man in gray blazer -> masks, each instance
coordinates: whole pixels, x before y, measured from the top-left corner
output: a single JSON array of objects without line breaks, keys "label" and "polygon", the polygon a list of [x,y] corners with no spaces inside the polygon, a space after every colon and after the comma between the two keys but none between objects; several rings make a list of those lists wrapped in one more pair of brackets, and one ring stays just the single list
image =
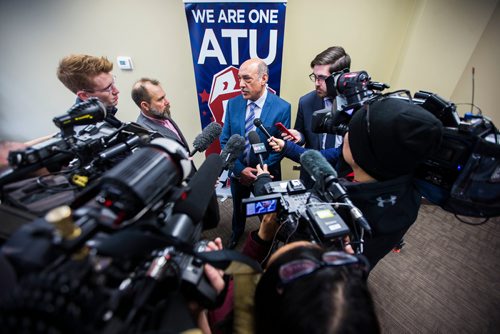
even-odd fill
[{"label": "man in gray blazer", "polygon": [[150,130],[155,131],[165,137],[173,139],[177,141],[184,146],[189,153],[189,146],[185,138],[176,123],[172,120],[170,112],[170,102],[167,98],[165,93],[158,80],[146,78],[142,78],[134,84],[131,94],[133,100],[140,109],[140,113],[136,122],[141,125]]},{"label": "man in gray blazer", "polygon": [[[156,131],[164,137],[173,139],[180,143],[190,153],[189,145],[177,124],[172,120],[170,112],[170,102],[167,97],[158,80],[146,78],[142,78],[134,84],[131,94],[133,100],[140,109],[140,114],[137,119],[137,123],[152,131]],[[202,220],[203,228],[206,229],[216,227],[220,219],[217,197],[214,192],[206,212]],[[190,176],[191,178],[197,170],[193,163],[193,170]]]}]

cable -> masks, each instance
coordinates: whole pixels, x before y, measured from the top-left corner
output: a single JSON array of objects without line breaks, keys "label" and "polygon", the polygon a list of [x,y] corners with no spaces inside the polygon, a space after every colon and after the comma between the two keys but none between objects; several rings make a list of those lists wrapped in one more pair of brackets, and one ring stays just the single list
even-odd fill
[{"label": "cable", "polygon": [[477,226],[482,225],[489,221],[489,219],[491,218],[487,217],[482,221],[478,223],[474,223],[470,221],[463,220],[463,219],[458,216],[460,215],[454,214],[455,218],[461,222],[468,225]]}]

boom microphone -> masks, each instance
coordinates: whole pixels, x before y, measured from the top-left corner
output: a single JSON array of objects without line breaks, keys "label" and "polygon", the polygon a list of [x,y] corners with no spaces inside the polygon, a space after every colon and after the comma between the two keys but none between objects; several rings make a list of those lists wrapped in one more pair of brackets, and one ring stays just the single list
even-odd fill
[{"label": "boom microphone", "polygon": [[98,122],[103,121],[106,117],[107,113],[106,108],[103,103],[93,96],[92,98],[74,105],[67,113],[61,116],[54,117],[53,121],[56,126],[61,129],[69,127],[69,126],[78,125],[94,124]]},{"label": "boom microphone", "polygon": [[268,139],[272,137],[265,127],[264,126],[262,122],[259,118],[255,118],[253,122],[255,126],[259,128],[265,135]]},{"label": "boom microphone", "polygon": [[340,201],[349,206],[350,210],[349,211],[354,222],[358,224],[369,233],[371,233],[371,228],[361,211],[352,203],[348,196],[344,187],[337,181],[337,173],[324,157],[317,150],[309,150],[301,155],[300,160],[302,166],[314,179],[320,186],[322,190],[327,191],[334,201]]},{"label": "boom microphone", "polygon": [[237,158],[244,152],[245,146],[245,138],[238,134],[233,134],[228,140],[224,148],[220,154],[222,161],[222,170],[231,170],[234,168],[234,164]]},{"label": "boom microphone", "polygon": [[219,137],[222,131],[221,125],[216,122],[212,122],[203,129],[202,133],[195,138],[193,142],[194,152],[190,153],[190,157],[194,156],[195,153],[205,151],[209,146],[213,142]]},{"label": "boom microphone", "polygon": [[251,131],[250,133],[249,131],[248,138],[250,143],[254,154],[258,156],[261,167],[262,169],[264,165],[264,160],[262,156],[262,154],[266,152],[265,144],[261,143],[259,135],[255,131]]},{"label": "boom microphone", "polygon": [[215,189],[215,184],[222,169],[222,160],[220,156],[216,154],[210,154],[188,183],[189,192],[186,198],[182,198],[174,205],[173,212],[173,217],[165,227],[163,232],[185,242],[193,241],[188,239],[194,235],[193,231],[202,219],[208,207]]}]

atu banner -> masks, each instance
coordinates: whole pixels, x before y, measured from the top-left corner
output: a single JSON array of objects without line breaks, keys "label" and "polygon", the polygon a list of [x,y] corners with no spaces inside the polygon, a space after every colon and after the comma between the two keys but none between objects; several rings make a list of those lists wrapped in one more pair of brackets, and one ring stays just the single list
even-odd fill
[{"label": "atu banner", "polygon": [[[282,55],[284,35],[286,0],[279,1],[218,1],[192,1],[184,0],[190,38],[202,129],[213,121],[223,124],[224,117],[227,100],[239,94],[239,82],[237,77],[239,65],[248,59],[257,57],[262,59],[269,65],[269,90],[279,95],[282,66]],[[220,145],[218,140],[207,149],[207,154],[220,152]]]}]

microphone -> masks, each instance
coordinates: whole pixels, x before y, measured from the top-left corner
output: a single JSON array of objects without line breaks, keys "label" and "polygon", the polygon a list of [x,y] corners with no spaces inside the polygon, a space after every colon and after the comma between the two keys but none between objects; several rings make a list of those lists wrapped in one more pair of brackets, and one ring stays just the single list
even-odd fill
[{"label": "microphone", "polygon": [[264,160],[262,156],[263,153],[267,152],[265,145],[265,144],[260,141],[260,138],[256,131],[250,131],[248,135],[248,138],[251,145],[253,151],[255,155],[257,155],[259,159],[261,167],[263,168],[264,164]]},{"label": "microphone", "polygon": [[211,200],[212,196],[215,191],[215,184],[222,169],[222,158],[217,154],[210,154],[188,183],[188,193],[186,197],[183,197],[176,202],[173,208],[173,214],[172,218],[162,230],[168,235],[185,242],[190,242],[197,225],[202,219],[206,211]]},{"label": "microphone", "polygon": [[188,156],[192,157],[195,153],[205,151],[209,146],[213,142],[219,137],[222,131],[222,126],[216,122],[212,122],[204,128],[201,134],[200,134],[194,139],[193,143],[194,151]]},{"label": "microphone", "polygon": [[220,155],[222,159],[222,170],[233,170],[236,159],[244,152],[245,146],[245,141],[244,137],[238,134],[233,134],[228,140],[225,146]]},{"label": "microphone", "polygon": [[94,124],[98,122],[103,121],[106,117],[107,113],[106,108],[103,103],[96,98],[92,97],[87,100],[74,105],[73,107],[68,110],[67,114],[60,116],[54,117],[53,121],[56,126],[61,129],[69,127],[69,126],[78,125]]},{"label": "microphone", "polygon": [[264,126],[262,122],[259,118],[255,118],[253,122],[255,126],[261,130],[265,135],[268,139],[272,137],[271,135]]},{"label": "microphone", "polygon": [[369,233],[371,233],[371,228],[368,222],[364,217],[362,213],[351,201],[348,196],[344,187],[337,181],[337,173],[324,157],[317,150],[309,150],[301,155],[300,160],[302,166],[314,179],[320,186],[322,190],[327,191],[334,201],[340,201],[349,206],[350,208],[349,212],[354,222],[358,224]]}]

